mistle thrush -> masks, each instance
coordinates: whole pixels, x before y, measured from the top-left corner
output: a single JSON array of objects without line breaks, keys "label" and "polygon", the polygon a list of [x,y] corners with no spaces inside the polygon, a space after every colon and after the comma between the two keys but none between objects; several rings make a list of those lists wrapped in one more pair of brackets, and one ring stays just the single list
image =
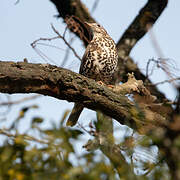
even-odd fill
[{"label": "mistle thrush", "polygon": [[[117,67],[118,57],[117,52],[116,45],[112,38],[111,38],[103,27],[98,24],[94,23],[86,23],[89,27],[93,37],[91,41],[89,43],[86,49],[83,57],[82,60],[79,73],[87,77],[95,80],[96,81],[100,81],[106,84],[110,84],[112,77],[112,76],[115,71]],[[79,103],[75,103],[75,104],[67,122],[68,127],[69,126],[74,126],[77,122],[80,115],[83,109],[83,105]]]}]

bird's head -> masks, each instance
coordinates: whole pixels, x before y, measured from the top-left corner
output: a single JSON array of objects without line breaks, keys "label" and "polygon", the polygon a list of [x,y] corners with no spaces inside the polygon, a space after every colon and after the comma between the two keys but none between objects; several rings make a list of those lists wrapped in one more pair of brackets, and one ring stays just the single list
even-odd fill
[{"label": "bird's head", "polygon": [[86,22],[86,23],[88,26],[89,28],[90,26],[90,29],[93,35],[94,35],[97,34],[95,35],[99,34],[103,34],[103,35],[107,34],[106,30],[100,25],[96,23],[90,23]]}]

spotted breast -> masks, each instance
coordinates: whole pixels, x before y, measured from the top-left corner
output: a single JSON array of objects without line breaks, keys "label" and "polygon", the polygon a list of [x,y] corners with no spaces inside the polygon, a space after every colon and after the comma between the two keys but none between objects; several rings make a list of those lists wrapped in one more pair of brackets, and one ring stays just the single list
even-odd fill
[{"label": "spotted breast", "polygon": [[[117,51],[115,43],[112,38],[111,38],[103,27],[96,23],[86,23],[89,27],[92,33],[93,37],[87,47],[83,57],[82,60],[79,73],[81,74],[96,81],[101,81],[106,84],[109,84],[111,81],[113,73],[115,72],[117,67],[118,57]],[[83,109],[83,105],[79,103],[75,103],[75,104],[67,122],[68,127],[69,126],[73,126],[76,124],[79,117]]]}]

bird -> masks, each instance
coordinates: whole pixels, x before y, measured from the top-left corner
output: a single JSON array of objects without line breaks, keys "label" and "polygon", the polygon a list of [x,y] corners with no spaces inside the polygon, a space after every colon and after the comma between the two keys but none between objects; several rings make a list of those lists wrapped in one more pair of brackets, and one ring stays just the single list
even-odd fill
[{"label": "bird", "polygon": [[[89,29],[92,34],[92,38],[89,43],[82,58],[79,73],[98,82],[100,82],[107,85],[110,84],[113,75],[117,69],[118,57],[118,55],[115,42],[114,41],[109,35],[105,29],[99,24],[95,23],[91,23],[85,22],[87,25]],[[81,103],[76,102],[67,121],[66,125],[69,126],[75,126],[81,113],[84,107]]]}]

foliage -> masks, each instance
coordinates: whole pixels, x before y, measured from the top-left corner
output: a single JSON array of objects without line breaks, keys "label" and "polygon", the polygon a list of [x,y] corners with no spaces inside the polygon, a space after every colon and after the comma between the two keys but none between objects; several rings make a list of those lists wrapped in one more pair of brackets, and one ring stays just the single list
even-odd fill
[{"label": "foliage", "polygon": [[[26,114],[31,108],[37,108],[37,106],[30,106],[22,108],[17,119],[12,124],[9,129],[0,129],[0,134],[7,137],[1,144],[0,149],[0,179],[15,179],[19,180],[30,179],[62,179],[66,180],[70,179],[79,180],[89,179],[100,180],[98,179],[107,180],[120,179],[116,169],[114,169],[115,165],[104,156],[102,152],[91,150],[93,151],[83,151],[83,147],[79,146],[81,154],[78,153],[76,143],[81,140],[81,138],[85,133],[83,126],[79,129],[69,128],[63,126],[65,119],[69,112],[65,112],[58,126],[53,124],[51,128],[45,129],[41,128],[41,123],[45,120],[41,117],[36,117],[32,118],[30,127],[26,134],[19,134],[17,121],[19,122]],[[149,151],[154,148],[150,139],[144,136],[140,136],[136,134],[132,134],[132,130],[127,127],[123,138],[119,141],[117,137],[116,141],[118,146],[135,172],[137,179],[149,179],[153,178],[158,179],[168,179],[167,167],[163,160],[158,162],[156,154]],[[90,131],[95,133],[95,127],[97,123],[94,125],[90,124]],[[116,128],[116,133],[122,129]],[[123,172],[127,173],[128,172],[121,167]]]},{"label": "foliage", "polygon": [[[31,127],[28,134],[20,134],[17,127],[13,126],[9,129],[1,129],[0,133],[8,137],[3,141],[0,147],[0,179],[15,179],[19,180],[28,179],[62,179],[66,180],[71,179],[88,179],[93,179],[97,180],[102,179],[116,179],[116,172],[111,164],[107,163],[107,159],[101,155],[97,157],[96,152],[86,152],[79,155],[77,153],[74,145],[80,138],[83,133],[82,131],[75,129],[70,129],[62,126],[64,117],[61,121],[60,125],[58,126],[53,125],[51,128],[43,130],[39,126],[43,119],[44,118],[36,117],[32,119]],[[31,107],[27,107],[22,109],[18,118],[19,120],[24,117],[24,113],[28,111]],[[36,138],[37,136],[42,138]],[[66,118],[67,113],[65,113]]]}]

